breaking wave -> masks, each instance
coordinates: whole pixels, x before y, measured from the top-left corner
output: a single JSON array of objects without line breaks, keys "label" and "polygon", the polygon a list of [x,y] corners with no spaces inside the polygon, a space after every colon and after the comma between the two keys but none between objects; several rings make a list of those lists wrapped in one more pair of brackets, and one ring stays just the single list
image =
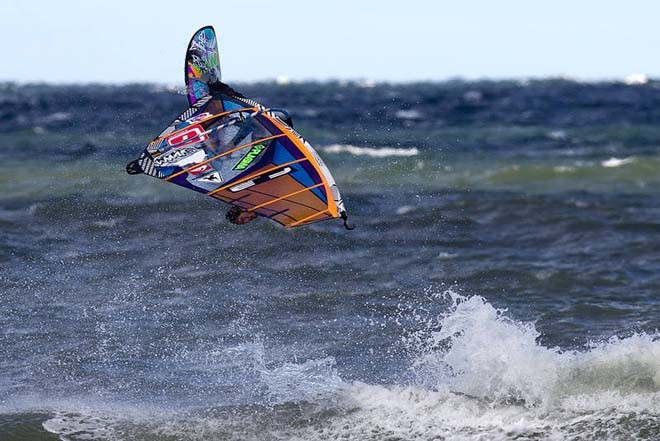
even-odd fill
[{"label": "breaking wave", "polygon": [[56,412],[42,426],[68,440],[89,439],[183,439],[198,440],[211,438],[234,439],[312,440],[333,439],[468,440],[472,439],[509,440],[570,439],[574,440],[657,439],[660,434],[660,341],[657,335],[639,334],[592,344],[583,350],[566,351],[538,344],[539,334],[533,324],[517,321],[479,296],[463,297],[449,291],[434,297],[449,304],[447,312],[438,317],[418,317],[423,326],[401,340],[413,355],[410,361],[411,380],[400,384],[369,384],[358,381],[347,382],[340,377],[332,357],[287,363],[268,368],[264,362],[265,350],[259,341],[224,350],[257,375],[253,378],[265,392],[262,403],[244,406],[218,406],[175,413],[162,411],[156,413],[133,409],[123,414],[102,411]]},{"label": "breaking wave", "polygon": [[624,338],[615,337],[605,342],[593,343],[583,351],[564,351],[559,348],[547,348],[538,343],[539,334],[532,323],[519,322],[508,317],[505,310],[497,309],[480,296],[462,297],[449,292],[452,304],[448,313],[440,318],[434,329],[413,340],[419,349],[420,355],[414,360],[411,368],[415,373],[416,383],[428,389],[442,390],[476,398],[492,403],[516,402],[528,407],[560,406],[566,400],[573,400],[578,396],[598,394],[616,394],[622,396],[637,394],[657,394],[660,390],[660,340],[657,335],[639,334]]}]

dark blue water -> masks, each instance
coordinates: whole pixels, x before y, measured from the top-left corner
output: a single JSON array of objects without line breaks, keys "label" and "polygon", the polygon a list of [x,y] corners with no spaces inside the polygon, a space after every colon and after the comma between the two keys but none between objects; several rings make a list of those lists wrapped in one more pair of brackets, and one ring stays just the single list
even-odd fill
[{"label": "dark blue water", "polygon": [[289,108],[297,129],[314,144],[335,176],[356,229],[347,232],[338,220],[287,231],[263,219],[241,227],[226,223],[222,203],[149,177],[125,175],[124,166],[187,105],[183,92],[153,85],[91,86],[0,85],[0,439],[221,440],[432,440],[510,439],[529,440],[655,440],[660,432],[660,82],[637,85],[546,80],[527,82],[460,82],[405,84],[314,83],[237,85],[238,90],[268,106]]}]

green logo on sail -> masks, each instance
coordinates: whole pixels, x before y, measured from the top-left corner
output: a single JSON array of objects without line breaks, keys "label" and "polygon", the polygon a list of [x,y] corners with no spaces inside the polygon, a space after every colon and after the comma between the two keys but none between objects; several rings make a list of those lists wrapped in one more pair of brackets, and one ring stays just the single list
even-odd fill
[{"label": "green logo on sail", "polygon": [[241,160],[232,168],[235,170],[245,170],[255,159],[266,147],[262,144],[257,144],[251,148],[249,152],[245,154]]}]

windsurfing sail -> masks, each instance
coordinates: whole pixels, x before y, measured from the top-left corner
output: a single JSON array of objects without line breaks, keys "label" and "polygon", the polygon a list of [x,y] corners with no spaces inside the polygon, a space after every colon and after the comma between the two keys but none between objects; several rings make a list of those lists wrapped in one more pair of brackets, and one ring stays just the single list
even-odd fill
[{"label": "windsurfing sail", "polygon": [[[345,226],[347,217],[341,196],[333,177],[317,153],[301,135],[279,117],[279,113],[266,108],[255,101],[244,97],[219,81],[219,64],[216,70],[205,70],[200,76],[186,77],[191,106],[177,118],[148,145],[138,159],[128,164],[127,171],[132,174],[143,173],[196,191],[270,219],[289,228],[335,218],[343,218]],[[215,41],[215,34],[210,26],[196,32],[185,60],[194,60],[190,50],[197,51],[199,44],[192,45],[200,35],[204,35],[205,50],[209,50],[208,41]],[[204,86],[189,87],[195,80]],[[217,48],[215,54],[207,59],[217,60]],[[211,76],[203,77],[211,71]]]}]

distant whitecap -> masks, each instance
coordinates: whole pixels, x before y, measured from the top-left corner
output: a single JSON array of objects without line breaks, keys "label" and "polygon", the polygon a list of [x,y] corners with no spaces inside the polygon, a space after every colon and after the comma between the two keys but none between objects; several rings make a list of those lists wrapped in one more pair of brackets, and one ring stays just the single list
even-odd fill
[{"label": "distant whitecap", "polygon": [[639,73],[635,73],[629,75],[624,78],[624,83],[628,85],[643,85],[647,83],[648,83],[649,79],[648,79],[647,75]]},{"label": "distant whitecap", "polygon": [[400,119],[409,120],[418,120],[422,119],[422,114],[420,111],[413,109],[409,109],[411,110],[399,110],[395,112],[395,116]]},{"label": "distant whitecap", "polygon": [[418,155],[420,151],[416,148],[401,148],[383,147],[379,148],[365,147],[359,147],[351,145],[335,144],[322,148],[322,151],[329,153],[348,153],[353,155],[362,156],[379,157],[379,158],[396,156],[403,157],[409,157]]},{"label": "distant whitecap", "polygon": [[463,100],[469,103],[476,104],[476,103],[480,103],[483,99],[483,93],[477,90],[470,90],[463,94]]},{"label": "distant whitecap", "polygon": [[576,167],[572,166],[556,166],[552,169],[556,172],[559,173],[571,173],[576,171],[577,169]]},{"label": "distant whitecap", "polygon": [[402,215],[415,211],[416,208],[414,206],[408,205],[403,205],[396,210],[396,214],[401,215]]},{"label": "distant whitecap", "polygon": [[290,78],[288,76],[284,75],[278,75],[275,79],[275,83],[278,85],[289,85],[291,82]]},{"label": "distant whitecap", "polygon": [[636,159],[635,157],[629,157],[621,159],[619,158],[612,157],[609,159],[601,162],[602,167],[613,168],[618,167],[624,165],[634,162]]},{"label": "distant whitecap", "polygon": [[547,137],[554,140],[558,140],[563,141],[567,139],[568,138],[567,133],[563,130],[552,130],[546,134]]},{"label": "distant whitecap", "polygon": [[371,79],[363,79],[358,82],[359,87],[366,88],[372,88],[376,87],[377,83],[375,80]]}]

